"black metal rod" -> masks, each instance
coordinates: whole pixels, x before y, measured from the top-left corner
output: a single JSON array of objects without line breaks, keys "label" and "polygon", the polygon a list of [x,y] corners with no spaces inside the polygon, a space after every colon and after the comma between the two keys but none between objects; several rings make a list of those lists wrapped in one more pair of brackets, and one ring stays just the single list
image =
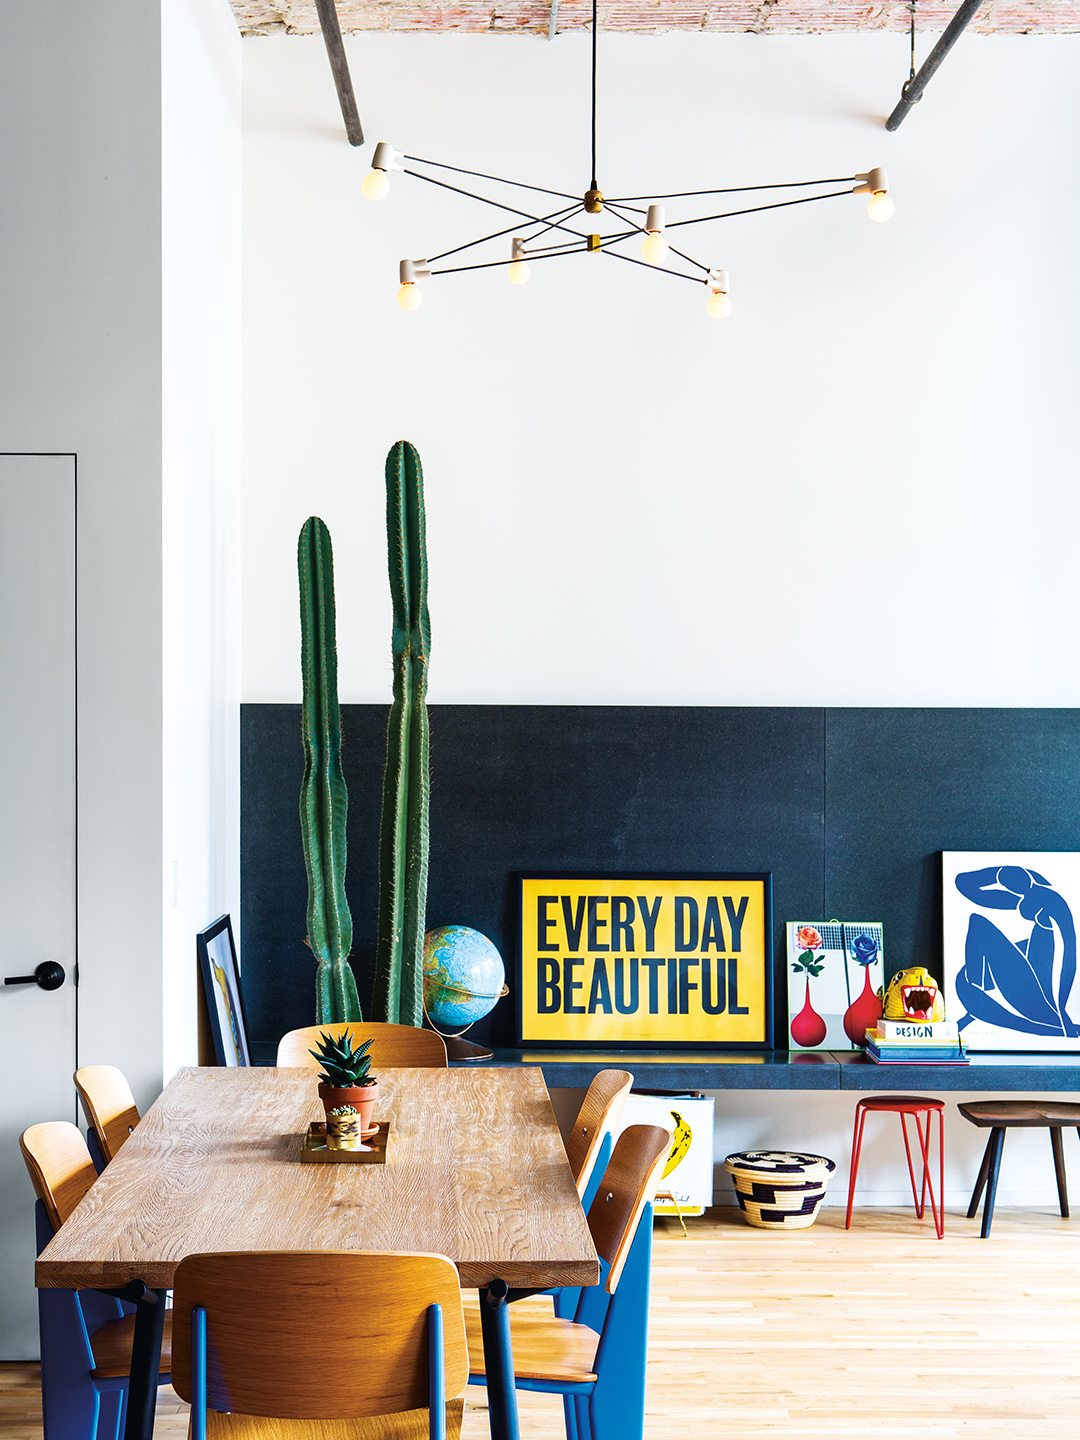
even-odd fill
[{"label": "black metal rod", "polygon": [[593,0],[592,9],[591,66],[591,189],[598,189],[596,156],[597,146],[596,138],[597,134],[596,114],[597,108],[597,31],[598,25],[597,0]]},{"label": "black metal rod", "polygon": [[[477,201],[505,211],[535,223],[542,223],[542,218],[468,191],[413,170],[405,170],[403,173]],[[562,229],[581,238],[587,238],[580,233],[558,222],[553,222],[554,228]],[[469,248],[467,246],[457,248]]]},{"label": "black metal rod", "polygon": [[359,147],[365,143],[336,8],[335,0],[316,0],[318,16],[336,87],[349,145]]},{"label": "black metal rod", "polygon": [[856,175],[846,177],[835,177],[818,180],[795,182],[780,182],[772,184],[721,188],[645,196],[617,197],[613,200],[605,199],[605,204],[611,205],[618,204],[626,206],[628,200],[649,200],[654,201],[718,194],[735,194],[784,188],[802,188],[830,184],[855,183]]},{"label": "black metal rod", "polygon": [[539,192],[574,201],[580,198],[571,194],[491,175],[462,167],[455,166],[410,155],[402,157],[412,163],[419,163],[471,176],[475,178],[481,178],[498,183]]},{"label": "black metal rod", "polygon": [[683,220],[668,222],[665,228],[669,230],[677,227],[761,212],[773,209],[793,206],[831,198],[839,198],[852,192],[842,191],[825,193],[826,195],[801,197],[797,199],[729,212]]},{"label": "black metal rod", "polygon": [[[512,225],[470,242],[466,242],[439,254],[431,256],[427,263],[431,264],[479,244],[511,234],[516,230],[529,228],[526,226],[520,226],[516,220]],[[552,223],[544,224],[542,229],[532,239],[536,238],[559,221],[571,218],[573,214],[582,207],[576,205],[558,210],[531,223],[540,223],[540,219]]]},{"label": "black metal rod", "polygon": [[885,128],[891,132],[897,129],[914,104],[920,100],[927,84],[979,8],[983,0],[964,0],[954,16],[914,78],[906,82],[902,90],[901,98],[886,121]]}]

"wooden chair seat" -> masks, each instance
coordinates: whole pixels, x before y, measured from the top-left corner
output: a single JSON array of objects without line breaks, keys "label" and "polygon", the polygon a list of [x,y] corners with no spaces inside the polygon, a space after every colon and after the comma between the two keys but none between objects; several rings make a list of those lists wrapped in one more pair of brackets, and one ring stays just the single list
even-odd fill
[{"label": "wooden chair seat", "polygon": [[1080,1103],[1020,1100],[1014,1101],[997,1100],[986,1102],[959,1103],[958,1109],[971,1123],[983,1128],[1008,1127],[1046,1128],[1056,1126],[1080,1127]]},{"label": "wooden chair seat", "polygon": [[[510,1322],[515,1375],[517,1379],[546,1380],[568,1383],[590,1383],[596,1381],[595,1360],[600,1337],[591,1327],[554,1317],[528,1317],[511,1313]],[[470,1306],[465,1315],[471,1376],[485,1375],[479,1308],[473,1310]]]},{"label": "wooden chair seat", "polygon": [[[207,1440],[429,1440],[429,1422],[427,1409],[417,1409],[386,1416],[374,1416],[357,1419],[275,1419],[207,1410]],[[446,1440],[459,1440],[462,1423],[464,1400],[460,1398],[446,1401]]]},{"label": "wooden chair seat", "polygon": [[[90,1373],[93,1379],[112,1378],[129,1375],[130,1369],[135,1320],[134,1314],[108,1323],[95,1331],[90,1338],[96,1366]],[[167,1374],[172,1370],[172,1316],[168,1312],[165,1317],[161,1351],[160,1373]]]}]

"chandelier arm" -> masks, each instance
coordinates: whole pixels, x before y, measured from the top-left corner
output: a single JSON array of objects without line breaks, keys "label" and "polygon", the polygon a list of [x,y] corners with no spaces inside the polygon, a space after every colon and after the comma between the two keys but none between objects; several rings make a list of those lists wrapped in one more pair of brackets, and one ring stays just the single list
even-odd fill
[{"label": "chandelier arm", "polygon": [[[669,246],[670,251],[688,263],[703,271],[708,276],[711,272],[711,268],[680,251],[673,246]],[[647,233],[642,226],[636,226],[634,230],[630,231],[624,236],[617,237],[618,239],[629,238],[633,235]],[[608,201],[606,206],[615,213],[617,218],[625,218],[617,212],[625,207]]]},{"label": "chandelier arm", "polygon": [[468,169],[409,155],[402,157],[412,163],[419,163],[452,171],[458,173],[468,175],[519,188],[527,189],[569,200],[575,200],[579,198],[571,194],[512,180],[494,176]]},{"label": "chandelier arm", "polygon": [[[584,206],[579,203],[567,213],[556,212],[559,216],[558,220],[548,217],[544,217],[546,222],[538,232],[526,238],[530,241],[534,241],[544,234],[571,219],[577,214],[584,213]],[[570,232],[576,234],[579,232]]]},{"label": "chandelier arm", "polygon": [[[411,170],[405,170],[403,173],[422,180],[474,200],[505,211],[535,223],[543,223],[542,219],[521,210],[462,189],[461,188]],[[567,228],[559,222],[553,222],[556,228]],[[573,234],[580,236],[580,232],[568,231]]]},{"label": "chandelier arm", "polygon": [[703,283],[695,276],[691,276],[684,273],[656,265],[616,251],[607,249],[601,246],[601,252],[611,257],[642,266],[654,272],[665,273],[680,278],[684,278],[697,285]]},{"label": "chandelier arm", "polygon": [[[430,272],[432,277],[439,275],[489,268],[506,267],[515,262],[511,259],[479,263],[455,267]],[[557,258],[563,254],[571,254],[586,253],[585,247],[579,247],[536,257],[539,260],[545,260],[549,258]]]},{"label": "chandelier arm", "polygon": [[[490,240],[502,237],[511,233],[519,228],[516,222],[504,229],[492,233],[472,242],[468,242],[431,257],[429,264]],[[579,204],[554,212],[548,216],[542,217],[544,221],[551,221],[553,215],[563,220],[568,219],[583,208]],[[542,234],[554,227],[550,224],[546,224],[538,234]],[[528,237],[533,240],[539,236]]]},{"label": "chandelier arm", "polygon": [[708,222],[724,218],[728,218],[806,203],[832,198],[848,197],[850,191],[841,192],[831,192],[825,195],[801,197],[797,199],[748,208],[740,210],[667,223],[666,229],[670,230],[675,227]]},{"label": "chandelier arm", "polygon": [[604,199],[607,205],[620,204],[625,205],[627,200],[642,200],[657,201],[678,198],[691,198],[699,196],[718,194],[735,194],[784,188],[799,188],[838,183],[856,183],[858,176],[832,177],[818,180],[794,182],[781,182],[774,184],[709,189],[644,196],[618,197],[614,200]]}]

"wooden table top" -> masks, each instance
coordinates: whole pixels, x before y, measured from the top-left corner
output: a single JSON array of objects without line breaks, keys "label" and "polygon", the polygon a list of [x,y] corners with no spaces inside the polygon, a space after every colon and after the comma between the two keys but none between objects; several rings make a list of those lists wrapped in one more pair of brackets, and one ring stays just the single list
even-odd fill
[{"label": "wooden table top", "polygon": [[116,1287],[138,1278],[151,1287],[169,1287],[178,1261],[192,1253],[270,1249],[361,1249],[442,1253],[456,1262],[463,1287],[481,1287],[500,1277],[515,1288],[597,1284],[599,1266],[540,1070],[385,1069],[374,1115],[391,1121],[395,1147],[386,1165],[304,1165],[298,1155],[309,1120],[322,1119],[315,1070],[252,1068],[191,1068],[180,1071],[36,1262],[36,1284],[43,1288]]}]

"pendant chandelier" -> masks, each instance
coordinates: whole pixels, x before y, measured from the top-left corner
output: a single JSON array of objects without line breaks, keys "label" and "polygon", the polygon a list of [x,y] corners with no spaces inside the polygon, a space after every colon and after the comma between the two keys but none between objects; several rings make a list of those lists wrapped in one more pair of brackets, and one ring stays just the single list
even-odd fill
[{"label": "pendant chandelier", "polygon": [[[516,217],[510,225],[423,259],[404,259],[400,262],[398,302],[405,311],[417,310],[423,299],[419,281],[474,270],[504,268],[511,283],[524,284],[530,279],[531,263],[583,253],[601,254],[628,263],[645,266],[707,288],[707,314],[719,320],[731,313],[728,271],[705,264],[672,244],[671,232],[687,226],[855,194],[869,195],[867,212],[874,221],[888,221],[895,209],[883,168],[846,177],[611,198],[601,193],[597,177],[597,0],[592,0],[591,75],[591,177],[588,189],[580,196],[400,153],[384,141],[375,146],[371,169],[362,182],[363,195],[374,202],[385,198],[390,188],[389,173],[398,171]],[[707,197],[738,196],[791,190],[809,192],[734,209],[668,220],[664,201],[706,201]],[[555,209],[537,215],[542,203],[524,209],[417,169],[413,166],[488,182],[561,202]],[[502,244],[502,258],[480,259],[469,255],[482,246],[493,247]],[[626,252],[639,242],[639,254]]]}]

